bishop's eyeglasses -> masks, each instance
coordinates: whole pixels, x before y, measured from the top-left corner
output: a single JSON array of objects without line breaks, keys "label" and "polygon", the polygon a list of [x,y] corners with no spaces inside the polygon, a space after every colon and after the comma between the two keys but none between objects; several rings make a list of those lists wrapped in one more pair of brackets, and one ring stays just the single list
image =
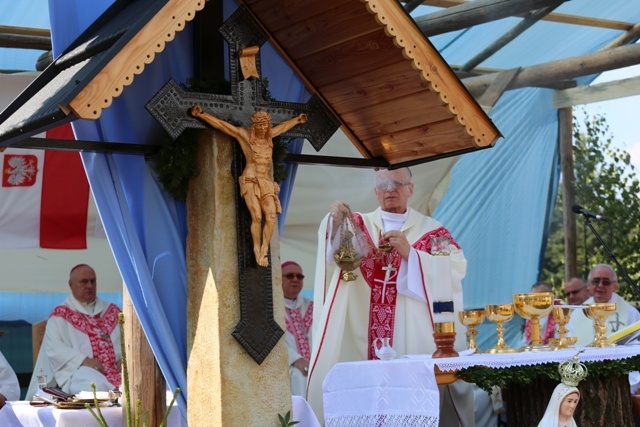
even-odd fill
[{"label": "bishop's eyeglasses", "polygon": [[603,287],[607,287],[609,286],[613,283],[615,283],[615,281],[611,281],[610,279],[606,278],[594,278],[589,280],[589,282],[592,286],[596,287],[601,283]]},{"label": "bishop's eyeglasses", "polygon": [[376,182],[374,187],[378,190],[383,191],[392,191],[402,187],[404,187],[410,184],[411,183],[410,181],[406,182],[400,182],[393,180],[385,180],[387,181]]}]

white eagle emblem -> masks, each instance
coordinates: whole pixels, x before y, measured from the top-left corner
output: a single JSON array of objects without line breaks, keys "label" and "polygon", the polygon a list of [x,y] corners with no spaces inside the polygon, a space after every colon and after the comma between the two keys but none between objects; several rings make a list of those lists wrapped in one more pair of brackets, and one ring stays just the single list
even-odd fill
[{"label": "white eagle emblem", "polygon": [[3,186],[28,186],[33,185],[38,171],[37,166],[37,157],[32,155],[5,155],[5,164],[3,180]]}]

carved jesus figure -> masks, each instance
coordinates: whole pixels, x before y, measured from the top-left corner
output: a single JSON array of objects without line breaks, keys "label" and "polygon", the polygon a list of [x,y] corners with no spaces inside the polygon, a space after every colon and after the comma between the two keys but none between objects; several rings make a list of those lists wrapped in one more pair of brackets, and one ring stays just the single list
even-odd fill
[{"label": "carved jesus figure", "polygon": [[[282,211],[278,196],[280,190],[279,186],[273,179],[273,162],[272,158],[273,144],[272,138],[284,133],[296,125],[307,122],[307,114],[301,114],[272,127],[270,121],[271,117],[266,111],[258,111],[251,117],[252,125],[246,128],[238,127],[205,112],[198,105],[194,105],[190,111],[191,115],[234,138],[238,141],[246,159],[246,165],[239,179],[240,192],[245,201],[251,216],[251,233],[254,245],[253,249],[257,264],[264,267],[268,266],[268,249],[270,240],[273,233],[277,215]],[[263,216],[266,222],[263,228],[262,223]]]}]

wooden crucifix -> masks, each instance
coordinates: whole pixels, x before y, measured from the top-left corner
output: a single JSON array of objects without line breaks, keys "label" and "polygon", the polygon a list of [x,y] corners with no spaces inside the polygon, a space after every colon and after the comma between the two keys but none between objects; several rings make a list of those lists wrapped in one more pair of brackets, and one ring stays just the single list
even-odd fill
[{"label": "wooden crucifix", "polygon": [[253,242],[253,249],[257,264],[263,267],[269,267],[268,251],[276,220],[276,215],[281,213],[282,209],[278,198],[279,186],[273,179],[273,162],[272,158],[273,146],[272,138],[276,137],[297,125],[307,122],[307,116],[303,113],[274,127],[271,126],[271,116],[263,110],[255,112],[251,118],[253,124],[247,128],[237,127],[203,111],[200,106],[196,105],[191,108],[191,115],[203,121],[234,138],[238,141],[246,159],[246,166],[239,180],[240,192],[244,199],[251,215],[251,234]]},{"label": "wooden crucifix", "polygon": [[[197,93],[185,91],[174,81],[168,82],[145,107],[175,140],[185,128],[205,128],[211,126],[235,138],[244,152],[244,160],[239,152],[234,155],[234,163],[247,163],[244,167],[234,166],[232,171],[236,180],[236,192],[239,286],[241,319],[232,334],[258,364],[262,362],[283,334],[282,328],[273,320],[272,275],[269,259],[269,243],[275,222],[275,214],[279,213],[278,184],[273,181],[271,139],[277,135],[306,138],[318,151],[339,127],[339,122],[320,100],[314,96],[306,103],[283,102],[266,99],[263,81],[255,76],[260,74],[260,62],[259,47],[267,41],[267,36],[244,8],[240,7],[219,29],[229,46],[231,95]],[[247,240],[247,229],[251,231],[251,240]],[[255,134],[260,141],[252,142]],[[278,123],[271,128],[271,122]],[[259,194],[266,197],[256,198]]]}]

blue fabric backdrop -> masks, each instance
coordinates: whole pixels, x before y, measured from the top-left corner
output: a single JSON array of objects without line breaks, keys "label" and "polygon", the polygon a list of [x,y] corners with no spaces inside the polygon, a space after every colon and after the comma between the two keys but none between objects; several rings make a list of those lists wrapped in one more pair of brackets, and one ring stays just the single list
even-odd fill
[{"label": "blue fabric backdrop", "polygon": [[[82,157],[99,213],[101,217],[117,264],[141,324],[170,388],[179,387],[182,391],[178,399],[180,409],[186,418],[187,386],[186,381],[186,266],[185,256],[186,220],[184,204],[174,200],[163,191],[152,168],[141,155],[83,153]],[[184,82],[193,75],[193,62],[190,23],[165,49],[123,92],[97,121],[75,121],[74,128],[77,139],[133,143],[149,143],[162,136],[161,130],[144,108],[144,104],[171,78],[179,82]],[[85,1],[81,0],[50,0],[52,38],[56,57],[113,2],[108,0]],[[264,77],[269,80],[269,89],[275,98],[287,101],[306,101],[308,95],[301,83],[270,46],[264,46],[261,51]],[[283,185],[283,208],[287,206],[291,185],[287,181]],[[225,14],[229,15],[236,7],[233,1],[225,1]],[[291,144],[291,151],[300,150],[301,140]],[[289,166],[289,182],[295,177],[295,167]]]}]

